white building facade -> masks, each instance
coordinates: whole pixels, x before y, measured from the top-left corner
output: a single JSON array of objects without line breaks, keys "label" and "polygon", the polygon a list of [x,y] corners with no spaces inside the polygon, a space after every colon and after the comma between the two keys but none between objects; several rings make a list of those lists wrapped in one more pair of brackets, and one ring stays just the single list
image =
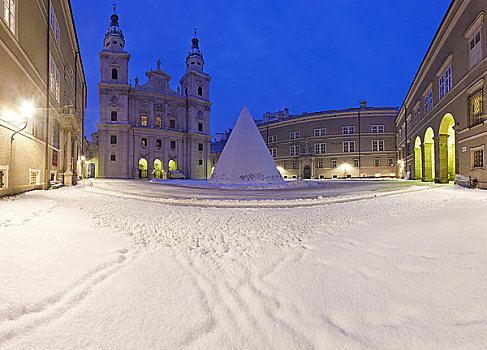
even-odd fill
[{"label": "white building facade", "polygon": [[87,171],[89,176],[113,178],[189,178],[201,179],[210,177],[210,113],[209,88],[210,76],[203,71],[204,61],[196,36],[192,40],[192,47],[186,58],[186,72],[179,82],[178,91],[174,91],[169,84],[171,77],[160,68],[160,61],[157,62],[157,69],[146,72],[148,81],[140,86],[137,77],[134,86],[128,83],[128,63],[131,55],[124,50],[125,40],[118,23],[118,16],[114,13],[111,17],[111,24],[105,35],[104,48],[99,55],[100,59],[101,81],[99,85],[100,111],[100,120],[97,133],[94,138],[98,150],[88,162]]}]

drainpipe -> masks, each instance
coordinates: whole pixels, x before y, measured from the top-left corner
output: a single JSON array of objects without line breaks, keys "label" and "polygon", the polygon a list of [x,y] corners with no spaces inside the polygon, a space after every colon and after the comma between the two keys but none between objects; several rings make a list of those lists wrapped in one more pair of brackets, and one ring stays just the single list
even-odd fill
[{"label": "drainpipe", "polygon": [[45,190],[49,189],[49,181],[50,177],[49,170],[49,124],[50,90],[50,18],[51,0],[48,0],[47,9],[47,28],[46,43],[47,47],[46,62],[47,73],[46,78],[46,110],[45,133],[45,167],[44,188]]}]

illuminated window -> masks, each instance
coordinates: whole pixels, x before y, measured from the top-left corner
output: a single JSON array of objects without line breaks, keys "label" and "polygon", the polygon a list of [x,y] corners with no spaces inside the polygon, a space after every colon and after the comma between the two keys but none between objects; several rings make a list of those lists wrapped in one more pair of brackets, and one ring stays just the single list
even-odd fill
[{"label": "illuminated window", "polygon": [[468,99],[469,113],[469,122],[470,126],[476,125],[481,123],[487,118],[483,114],[483,105],[482,101],[483,89],[481,89],[473,93]]},{"label": "illuminated window", "polygon": [[372,150],[375,151],[384,151],[384,140],[373,140],[372,143]]},{"label": "illuminated window", "polygon": [[384,125],[372,125],[372,133],[383,133],[384,131]]},{"label": "illuminated window", "polygon": [[146,147],[147,145],[147,138],[141,138],[141,145],[142,147]]},{"label": "illuminated window", "polygon": [[476,32],[472,35],[469,41],[470,63],[470,68],[474,67],[481,61],[482,57],[482,52],[481,27],[479,27]]},{"label": "illuminated window", "polygon": [[315,149],[315,154],[325,154],[326,150],[326,143],[317,143],[314,145]]},{"label": "illuminated window", "polygon": [[300,150],[300,146],[298,145],[294,145],[290,146],[290,156],[295,156],[299,155]]},{"label": "illuminated window", "polygon": [[344,142],[343,143],[343,152],[355,152],[355,141],[346,141]]},{"label": "illuminated window", "polygon": [[16,33],[15,29],[16,23],[16,0],[2,0],[3,6],[3,14],[2,18],[6,25],[12,33]]},{"label": "illuminated window", "polygon": [[355,132],[355,126],[345,126],[343,127],[342,128],[342,133],[345,134],[354,134]]},{"label": "illuminated window", "polygon": [[441,99],[451,90],[452,86],[452,74],[451,63],[445,70],[442,74],[439,79],[439,98]]},{"label": "illuminated window", "polygon": [[424,100],[424,113],[425,115],[431,110],[433,105],[432,102],[432,90],[429,90],[427,94],[425,95]]},{"label": "illuminated window", "polygon": [[145,115],[141,116],[141,126],[147,126],[147,116],[143,116]]},{"label": "illuminated window", "polygon": [[118,79],[118,70],[114,68],[112,70],[112,80],[114,80]]},{"label": "illuminated window", "polygon": [[161,148],[162,144],[162,140],[158,139],[156,141],[156,146],[157,148]]},{"label": "illuminated window", "polygon": [[117,111],[111,111],[111,121],[117,121],[118,114]]},{"label": "illuminated window", "polygon": [[156,127],[160,128],[162,125],[162,118],[160,116],[156,116]]},{"label": "illuminated window", "polygon": [[[55,35],[57,43],[59,44],[60,42],[60,32],[58,23],[57,18],[54,11],[52,4],[51,3],[50,12],[50,24],[53,31]],[[12,2],[12,0],[9,1]],[[7,0],[3,0],[5,1]]]}]

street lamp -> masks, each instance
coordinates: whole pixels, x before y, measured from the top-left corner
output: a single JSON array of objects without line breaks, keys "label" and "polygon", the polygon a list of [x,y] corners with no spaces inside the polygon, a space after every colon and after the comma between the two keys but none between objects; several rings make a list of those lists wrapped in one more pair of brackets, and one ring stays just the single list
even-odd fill
[{"label": "street lamp", "polygon": [[13,142],[14,136],[22,131],[27,127],[28,121],[35,113],[36,109],[34,104],[30,101],[25,100],[18,108],[18,112],[11,110],[5,110],[2,114],[2,118],[11,124],[16,125],[19,123],[24,123],[23,127],[15,132],[11,137],[11,143]]}]

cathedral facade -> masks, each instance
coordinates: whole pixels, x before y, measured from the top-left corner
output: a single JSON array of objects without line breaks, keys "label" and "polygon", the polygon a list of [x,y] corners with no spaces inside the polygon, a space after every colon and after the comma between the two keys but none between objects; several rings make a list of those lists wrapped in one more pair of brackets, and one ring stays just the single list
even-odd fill
[{"label": "cathedral facade", "polygon": [[99,84],[100,112],[100,120],[97,133],[93,134],[94,144],[89,147],[87,170],[88,177],[128,178],[187,178],[202,179],[210,177],[210,117],[209,84],[211,77],[203,71],[204,61],[196,35],[192,40],[192,46],[186,57],[186,72],[179,82],[179,86],[176,92],[168,85],[171,77],[160,68],[160,61],[157,62],[157,68],[146,72],[147,82],[141,85],[136,77],[134,86],[128,82],[128,66],[130,54],[124,50],[125,42],[123,34],[118,22],[118,16],[114,13],[111,17],[111,24],[105,35],[104,48],[99,55],[100,60],[101,80]]}]

